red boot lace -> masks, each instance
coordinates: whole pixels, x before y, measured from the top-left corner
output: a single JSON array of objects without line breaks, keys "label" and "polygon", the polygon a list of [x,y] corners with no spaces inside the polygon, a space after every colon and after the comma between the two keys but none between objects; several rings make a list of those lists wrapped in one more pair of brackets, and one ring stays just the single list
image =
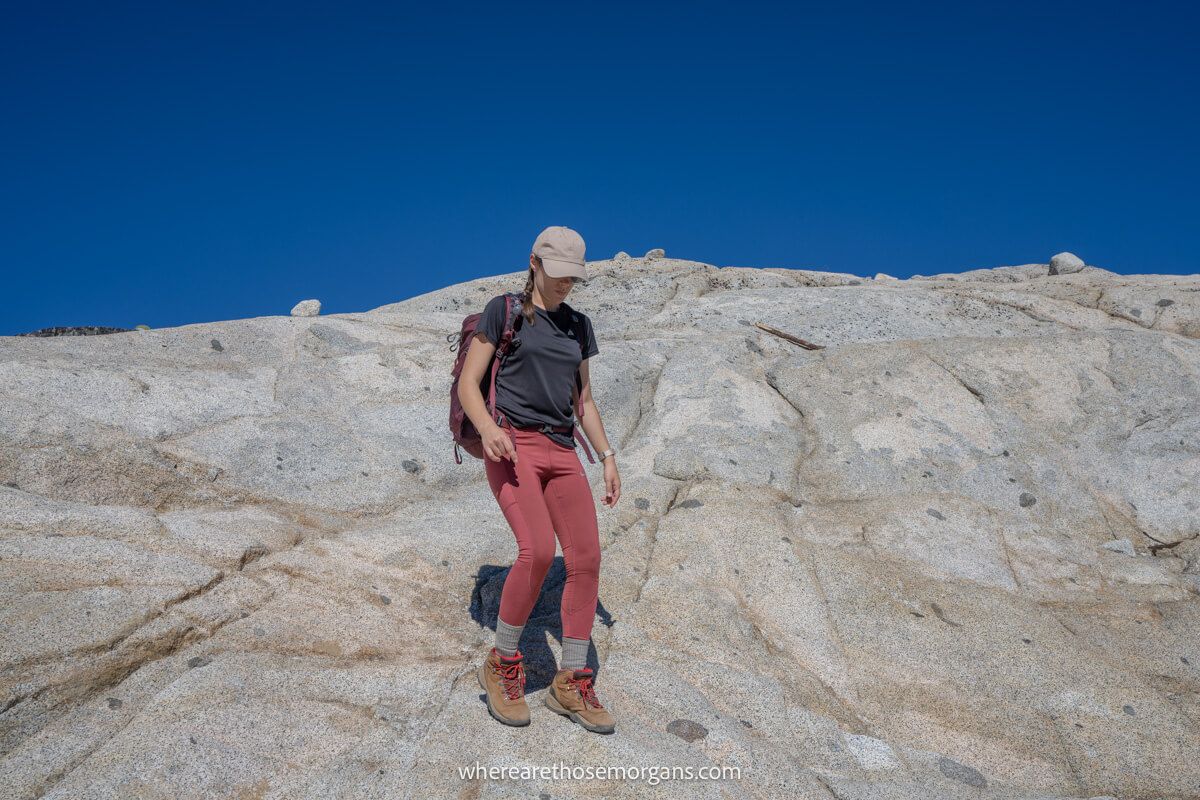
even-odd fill
[{"label": "red boot lace", "polygon": [[506,696],[510,699],[516,700],[522,695],[526,680],[522,662],[518,661],[507,665],[502,662],[496,663],[495,670],[500,676],[502,688]]},{"label": "red boot lace", "polygon": [[567,683],[577,689],[579,693],[586,703],[591,705],[596,708],[603,708],[595,693],[592,683],[592,676],[585,676],[579,679],[567,678]]}]

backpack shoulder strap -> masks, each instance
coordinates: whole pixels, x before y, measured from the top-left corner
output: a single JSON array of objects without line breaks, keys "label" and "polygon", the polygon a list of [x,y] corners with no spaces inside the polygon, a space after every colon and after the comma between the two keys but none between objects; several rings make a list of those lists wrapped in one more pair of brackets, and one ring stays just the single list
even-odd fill
[{"label": "backpack shoulder strap", "polygon": [[505,295],[508,301],[505,330],[512,330],[515,332],[520,327],[521,319],[523,319],[522,309],[523,303],[523,292],[510,292]]},{"label": "backpack shoulder strap", "polygon": [[521,312],[522,293],[516,292],[509,292],[502,295],[505,299],[505,325],[491,363],[487,406],[492,415],[492,419],[500,425],[500,414],[495,405],[496,380],[501,362],[511,353],[513,339]]},{"label": "backpack shoulder strap", "polygon": [[505,299],[506,310],[504,327],[501,333],[501,340],[497,345],[497,352],[502,357],[507,354],[510,349],[512,339],[520,327],[523,296],[521,292],[507,292],[502,295]]}]

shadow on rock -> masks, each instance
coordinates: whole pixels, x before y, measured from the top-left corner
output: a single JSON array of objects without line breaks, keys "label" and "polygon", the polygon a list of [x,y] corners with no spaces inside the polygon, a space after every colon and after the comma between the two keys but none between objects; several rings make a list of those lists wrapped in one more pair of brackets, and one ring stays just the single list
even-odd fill
[{"label": "shadow on rock", "polygon": [[[520,650],[524,657],[526,676],[526,694],[549,686],[557,669],[558,657],[547,641],[547,632],[557,640],[561,653],[562,635],[560,607],[567,576],[563,557],[556,556],[544,580],[539,596],[522,632]],[[510,569],[508,566],[484,565],[478,570],[470,606],[471,617],[480,625],[495,632],[502,589]],[[616,622],[600,602],[597,606],[598,624],[610,627]],[[599,663],[593,639],[588,648],[587,663],[599,676]]]}]

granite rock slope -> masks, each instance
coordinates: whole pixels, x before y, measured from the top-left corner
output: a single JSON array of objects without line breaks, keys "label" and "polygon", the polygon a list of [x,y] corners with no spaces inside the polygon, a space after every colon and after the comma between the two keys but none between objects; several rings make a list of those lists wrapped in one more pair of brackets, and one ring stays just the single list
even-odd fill
[{"label": "granite rock slope", "polygon": [[[0,338],[0,780],[11,798],[721,797],[726,798],[1187,798],[1200,788],[1200,276],[1117,275],[1091,266],[1051,277],[1045,263],[901,280],[788,269],[723,268],[655,255],[589,263],[594,279],[569,300],[592,317],[602,350],[592,367],[595,395],[621,466],[623,498],[613,511],[598,505],[604,554],[593,654],[599,694],[619,720],[615,736],[592,735],[540,705],[558,650],[562,560],[556,562],[524,634],[533,724],[514,730],[489,719],[473,673],[491,643],[501,585],[516,548],[475,459],[456,465],[448,432],[449,336],[493,295],[522,285],[522,273],[480,279],[360,314],[267,317],[91,337]],[[461,778],[475,763],[487,767],[734,768],[741,777],[724,780]],[[826,346],[810,351],[762,330],[758,322]],[[599,497],[602,470],[583,461]]]}]

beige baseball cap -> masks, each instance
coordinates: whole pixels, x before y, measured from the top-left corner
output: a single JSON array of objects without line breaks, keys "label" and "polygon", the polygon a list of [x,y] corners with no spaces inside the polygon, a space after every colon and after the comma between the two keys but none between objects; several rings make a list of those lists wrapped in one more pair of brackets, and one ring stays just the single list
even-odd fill
[{"label": "beige baseball cap", "polygon": [[532,254],[540,258],[547,275],[553,278],[560,278],[574,276],[585,282],[588,278],[585,266],[585,242],[578,232],[564,226],[551,226],[544,229],[537,237],[533,245]]}]

